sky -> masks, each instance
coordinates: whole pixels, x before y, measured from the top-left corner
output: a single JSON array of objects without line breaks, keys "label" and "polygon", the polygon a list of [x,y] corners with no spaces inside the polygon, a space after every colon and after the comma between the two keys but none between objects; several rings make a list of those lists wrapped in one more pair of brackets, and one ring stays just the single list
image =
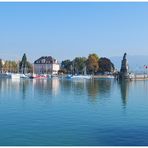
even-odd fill
[{"label": "sky", "polygon": [[12,2],[0,2],[0,58],[5,59],[21,59],[23,53],[27,53],[28,60],[33,61],[37,59],[41,56],[52,56],[60,61],[67,59],[72,59],[77,56],[83,56],[87,57],[91,53],[96,53],[100,57],[123,56],[124,52],[130,55],[148,55],[148,3],[144,3],[116,2],[86,2],[43,2],[45,3],[37,2]]}]

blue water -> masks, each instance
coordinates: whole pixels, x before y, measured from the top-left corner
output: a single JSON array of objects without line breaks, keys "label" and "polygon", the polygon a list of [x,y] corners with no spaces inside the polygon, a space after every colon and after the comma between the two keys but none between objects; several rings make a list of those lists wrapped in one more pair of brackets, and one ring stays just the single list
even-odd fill
[{"label": "blue water", "polygon": [[117,82],[116,80],[105,79],[91,80],[81,80],[77,81],[52,79],[54,80],[20,80],[20,81],[8,79],[0,79],[0,145],[26,146],[27,145],[43,146],[47,145],[50,146],[59,145],[63,146],[67,145],[72,146],[94,146],[92,145],[101,146],[113,146],[148,145],[148,81]]}]

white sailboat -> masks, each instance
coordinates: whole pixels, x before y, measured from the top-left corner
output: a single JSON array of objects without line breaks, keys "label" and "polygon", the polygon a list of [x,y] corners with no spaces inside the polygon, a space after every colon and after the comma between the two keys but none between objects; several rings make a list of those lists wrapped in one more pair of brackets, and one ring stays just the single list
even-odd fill
[{"label": "white sailboat", "polygon": [[86,72],[86,65],[84,68],[84,75],[68,75],[67,78],[74,79],[92,79],[92,75],[87,75]]},{"label": "white sailboat", "polygon": [[24,73],[23,72],[23,67],[21,71],[22,71],[20,74],[19,71],[19,67],[17,63],[18,68],[16,69],[18,69],[17,73],[10,73],[10,78],[13,79],[27,78],[30,78],[24,74],[25,72],[26,74],[26,66],[24,69],[25,70]]},{"label": "white sailboat", "polygon": [[71,76],[71,79],[91,79],[93,77],[90,75],[75,75]]},{"label": "white sailboat", "polygon": [[11,73],[10,75],[11,79],[20,79],[21,78],[19,73]]}]

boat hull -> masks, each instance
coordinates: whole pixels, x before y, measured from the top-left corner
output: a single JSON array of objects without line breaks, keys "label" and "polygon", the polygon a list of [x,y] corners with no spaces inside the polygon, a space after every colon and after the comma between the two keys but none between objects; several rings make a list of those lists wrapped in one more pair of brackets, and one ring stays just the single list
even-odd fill
[{"label": "boat hull", "polygon": [[67,78],[72,79],[91,79],[92,77],[93,76],[83,75],[78,75],[70,76],[71,75],[67,76]]}]

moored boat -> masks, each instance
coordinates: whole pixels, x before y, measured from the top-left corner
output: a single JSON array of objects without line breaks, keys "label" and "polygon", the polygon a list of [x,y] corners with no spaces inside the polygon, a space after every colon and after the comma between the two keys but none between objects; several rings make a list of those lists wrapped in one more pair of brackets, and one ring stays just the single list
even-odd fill
[{"label": "moored boat", "polygon": [[91,79],[93,77],[90,75],[68,75],[67,78],[72,79]]},{"label": "moored boat", "polygon": [[10,78],[10,74],[6,73],[0,73],[0,78]]},{"label": "moored boat", "polygon": [[30,77],[29,76],[24,74],[20,74],[20,78],[26,79]]},{"label": "moored boat", "polygon": [[25,78],[29,78],[27,75],[18,73],[1,73],[0,76],[0,78],[7,78],[16,79]]},{"label": "moored boat", "polygon": [[20,79],[20,74],[18,73],[11,73],[10,75],[11,79]]},{"label": "moored boat", "polygon": [[48,75],[43,75],[45,74],[40,75],[34,74],[33,75],[29,77],[32,79],[41,79],[48,78]]}]

